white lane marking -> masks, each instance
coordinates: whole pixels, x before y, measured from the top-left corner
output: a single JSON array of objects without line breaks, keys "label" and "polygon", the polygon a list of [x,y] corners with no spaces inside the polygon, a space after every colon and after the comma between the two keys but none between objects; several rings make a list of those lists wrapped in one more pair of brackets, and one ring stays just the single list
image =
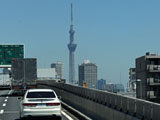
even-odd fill
[{"label": "white lane marking", "polygon": [[1,109],[0,114],[3,114],[4,110],[2,110]]},{"label": "white lane marking", "polygon": [[11,89],[8,94],[8,95],[11,94]]},{"label": "white lane marking", "polygon": [[6,106],[6,103],[5,103],[1,106]]},{"label": "white lane marking", "polygon": [[8,99],[8,96],[5,98]]},{"label": "white lane marking", "polygon": [[21,113],[18,111],[5,111],[3,112],[8,114],[9,113]]},{"label": "white lane marking", "polygon": [[7,99],[5,99],[5,102],[7,102]]},{"label": "white lane marking", "polygon": [[60,112],[69,120],[74,120],[72,118],[63,111]]}]

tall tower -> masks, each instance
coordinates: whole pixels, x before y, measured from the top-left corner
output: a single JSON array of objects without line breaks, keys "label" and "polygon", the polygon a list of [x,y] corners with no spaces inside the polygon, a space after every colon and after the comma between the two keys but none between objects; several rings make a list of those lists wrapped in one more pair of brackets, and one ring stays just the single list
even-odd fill
[{"label": "tall tower", "polygon": [[70,34],[70,43],[68,44],[69,54],[69,83],[74,84],[76,82],[75,79],[75,64],[74,53],[77,46],[78,45],[74,43],[74,34],[75,32],[73,28],[73,17],[72,4],[71,5],[71,22],[69,34]]}]

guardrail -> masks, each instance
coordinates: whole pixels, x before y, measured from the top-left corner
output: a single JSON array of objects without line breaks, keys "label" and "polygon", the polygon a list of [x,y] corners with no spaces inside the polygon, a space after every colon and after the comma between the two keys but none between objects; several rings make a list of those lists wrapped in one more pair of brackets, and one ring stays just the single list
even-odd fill
[{"label": "guardrail", "polygon": [[[91,118],[95,119],[101,116],[98,114],[105,114],[105,112],[102,112],[103,109],[109,112],[107,108],[103,108],[106,107],[107,107],[116,111],[115,115],[121,116],[119,114],[119,112],[131,116],[137,120],[137,119],[154,120],[160,120],[160,113],[159,115],[160,108],[160,104],[155,103],[143,100],[125,96],[117,94],[99,90],[86,88],[75,86],[69,84],[59,83],[54,83],[50,81],[46,81],[44,82],[42,81],[38,84],[50,86],[52,88],[56,89],[56,92],[63,97],[63,100],[71,104],[75,105],[75,107],[79,106],[80,110],[85,112],[89,114],[87,115],[91,115],[93,113],[99,115],[97,116],[91,116]],[[88,106],[81,107],[84,106],[79,102],[85,103],[86,101],[86,104],[83,104]],[[103,115],[102,115],[102,119],[104,118],[105,120],[105,116]],[[93,109],[98,109],[94,111],[91,110]],[[116,120],[116,117],[115,119],[111,116],[112,119]],[[99,108],[100,112],[98,110]]]}]

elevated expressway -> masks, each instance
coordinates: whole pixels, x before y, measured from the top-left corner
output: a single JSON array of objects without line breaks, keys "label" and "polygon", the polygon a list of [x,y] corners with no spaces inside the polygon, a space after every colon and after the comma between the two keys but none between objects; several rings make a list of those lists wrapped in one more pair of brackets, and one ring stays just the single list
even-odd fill
[{"label": "elevated expressway", "polygon": [[39,81],[38,83],[38,87],[41,88],[49,88],[54,89],[57,93],[58,95],[62,96],[62,101],[68,104],[79,111],[83,113],[92,119],[97,120],[160,120],[160,113],[159,115],[160,108],[160,104],[154,103],[147,101],[139,99],[124,96],[104,91],[103,91],[75,86],[69,84],[53,82],[54,81]]}]

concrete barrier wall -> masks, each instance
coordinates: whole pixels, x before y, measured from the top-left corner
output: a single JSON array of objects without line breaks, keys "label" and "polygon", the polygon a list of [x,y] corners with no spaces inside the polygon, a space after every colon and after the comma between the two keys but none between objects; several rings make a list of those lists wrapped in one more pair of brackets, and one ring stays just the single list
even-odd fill
[{"label": "concrete barrier wall", "polygon": [[155,103],[150,102],[143,100],[138,99],[124,96],[104,91],[97,90],[93,89],[85,88],[77,86],[73,86],[69,84],[59,83],[54,83],[50,81],[46,81],[44,82],[40,82],[39,84],[45,85],[55,90],[58,94],[62,96],[62,100],[75,108],[80,111],[84,113],[90,117],[96,120],[98,119],[105,120],[135,120],[139,119],[152,120],[158,120],[160,119],[160,115],[159,113],[160,109],[160,105]]}]

